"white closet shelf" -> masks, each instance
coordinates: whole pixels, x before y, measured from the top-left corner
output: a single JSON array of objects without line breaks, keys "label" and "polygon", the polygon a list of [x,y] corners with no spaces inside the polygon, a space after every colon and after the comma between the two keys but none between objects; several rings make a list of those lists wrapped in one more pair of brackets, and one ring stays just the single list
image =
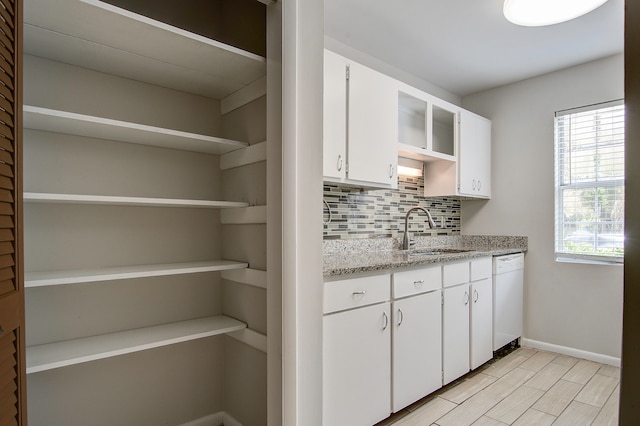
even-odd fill
[{"label": "white closet shelf", "polygon": [[268,142],[264,141],[246,147],[246,148],[223,154],[220,157],[220,169],[225,170],[248,165],[263,161],[266,161],[267,143]]},{"label": "white closet shelf", "polygon": [[25,287],[30,288],[48,286],[84,283],[152,277],[176,275],[221,271],[241,270],[248,267],[248,263],[225,260],[213,260],[213,261],[142,265],[90,269],[32,272],[25,272]]},{"label": "white closet shelf", "polygon": [[267,353],[267,336],[261,333],[255,331],[247,328],[240,330],[236,331],[226,334],[231,337],[232,337],[265,353]]},{"label": "white closet shelf", "polygon": [[433,162],[446,161],[456,163],[457,161],[455,156],[427,150],[426,149],[407,144],[398,143],[398,156],[400,157],[407,158],[424,162]]},{"label": "white closet shelf", "polygon": [[265,58],[220,42],[189,32],[97,0],[31,0],[24,5],[24,48],[26,53],[123,77],[220,99],[249,85],[266,74],[266,62]]},{"label": "white closet shelf", "polygon": [[266,224],[267,220],[267,206],[263,205],[264,206],[253,206],[235,209],[228,209],[221,212],[220,219],[221,224]]},{"label": "white closet shelf", "polygon": [[208,135],[204,135],[100,117],[40,107],[25,105],[23,109],[24,113],[24,128],[123,142],[211,154],[221,154],[247,147],[248,143]]},{"label": "white closet shelf", "polygon": [[208,337],[240,330],[246,328],[246,324],[224,315],[216,316],[160,325],[89,337],[28,347],[26,352],[27,370],[28,374],[121,355]]},{"label": "white closet shelf", "polygon": [[59,203],[66,204],[95,204],[100,205],[166,207],[203,208],[215,209],[230,208],[243,208],[248,207],[248,203],[240,202],[182,199],[112,196],[73,194],[44,193],[28,192],[24,192],[23,197],[25,202]]},{"label": "white closet shelf", "polygon": [[245,269],[226,270],[221,272],[221,277],[224,279],[261,288],[267,289],[267,272],[263,270],[259,270],[250,268],[243,268]]}]

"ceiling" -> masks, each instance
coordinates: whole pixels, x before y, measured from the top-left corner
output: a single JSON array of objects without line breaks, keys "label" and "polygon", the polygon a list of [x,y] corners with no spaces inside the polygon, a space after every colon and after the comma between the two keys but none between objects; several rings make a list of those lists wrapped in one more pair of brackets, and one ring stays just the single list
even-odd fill
[{"label": "ceiling", "polygon": [[610,0],[602,6],[588,14],[568,22],[544,27],[521,27],[510,23],[502,15],[503,0],[325,0],[325,35],[454,93],[461,96],[623,52],[624,12],[624,0]]}]

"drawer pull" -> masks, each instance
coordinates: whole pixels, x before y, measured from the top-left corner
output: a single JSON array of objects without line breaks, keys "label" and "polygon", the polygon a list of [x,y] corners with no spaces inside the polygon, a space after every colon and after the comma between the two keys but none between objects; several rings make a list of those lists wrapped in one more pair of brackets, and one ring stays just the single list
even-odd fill
[{"label": "drawer pull", "polygon": [[352,294],[354,298],[358,296],[364,296],[366,293],[367,292],[363,290],[361,291],[354,291]]},{"label": "drawer pull", "polygon": [[420,287],[424,284],[424,280],[416,280],[418,281],[414,281],[413,283],[415,287]]},{"label": "drawer pull", "polygon": [[389,322],[388,316],[385,311],[383,313],[384,324],[382,328],[383,331],[387,329]]},{"label": "drawer pull", "polygon": [[398,309],[398,322],[397,324],[398,328],[402,324],[404,316],[402,310],[400,309]]}]

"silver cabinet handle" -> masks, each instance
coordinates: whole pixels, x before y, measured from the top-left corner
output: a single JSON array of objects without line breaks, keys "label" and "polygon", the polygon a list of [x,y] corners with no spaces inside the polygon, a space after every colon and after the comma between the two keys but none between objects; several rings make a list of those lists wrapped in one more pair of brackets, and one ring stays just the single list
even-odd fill
[{"label": "silver cabinet handle", "polygon": [[340,171],[342,170],[343,164],[343,160],[341,155],[338,156],[337,166],[337,170]]},{"label": "silver cabinet handle", "polygon": [[468,305],[469,301],[469,296],[468,292],[465,291],[464,298],[464,305]]},{"label": "silver cabinet handle", "polygon": [[361,291],[354,291],[352,294],[352,295],[354,298],[358,296],[364,296],[366,293],[367,292],[363,290]]},{"label": "silver cabinet handle", "polygon": [[478,294],[477,290],[474,290],[474,303],[477,303],[478,299]]},{"label": "silver cabinet handle", "polygon": [[476,181],[474,178],[472,181],[472,189],[475,190],[476,188]]},{"label": "silver cabinet handle", "polygon": [[383,331],[387,329],[389,321],[388,317],[386,313],[387,312],[383,312],[383,314],[384,324],[382,329]]},{"label": "silver cabinet handle", "polygon": [[413,282],[414,286],[418,288],[419,288],[424,284],[424,280],[417,280]]},{"label": "silver cabinet handle", "polygon": [[477,185],[477,190],[480,191],[481,187],[481,182],[479,179]]},{"label": "silver cabinet handle", "polygon": [[402,324],[403,320],[403,313],[400,308],[399,310],[398,308],[398,317],[399,317],[397,325],[400,326]]},{"label": "silver cabinet handle", "polygon": [[393,178],[394,172],[393,164],[390,164],[389,167],[389,178]]}]

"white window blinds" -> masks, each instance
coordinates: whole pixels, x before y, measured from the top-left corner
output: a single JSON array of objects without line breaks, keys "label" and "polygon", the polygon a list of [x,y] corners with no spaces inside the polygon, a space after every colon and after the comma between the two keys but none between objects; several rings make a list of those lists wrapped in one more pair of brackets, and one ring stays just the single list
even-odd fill
[{"label": "white window blinds", "polygon": [[580,108],[557,112],[555,119],[555,246],[557,260],[597,261],[622,262],[624,242],[624,106],[621,100]]}]

